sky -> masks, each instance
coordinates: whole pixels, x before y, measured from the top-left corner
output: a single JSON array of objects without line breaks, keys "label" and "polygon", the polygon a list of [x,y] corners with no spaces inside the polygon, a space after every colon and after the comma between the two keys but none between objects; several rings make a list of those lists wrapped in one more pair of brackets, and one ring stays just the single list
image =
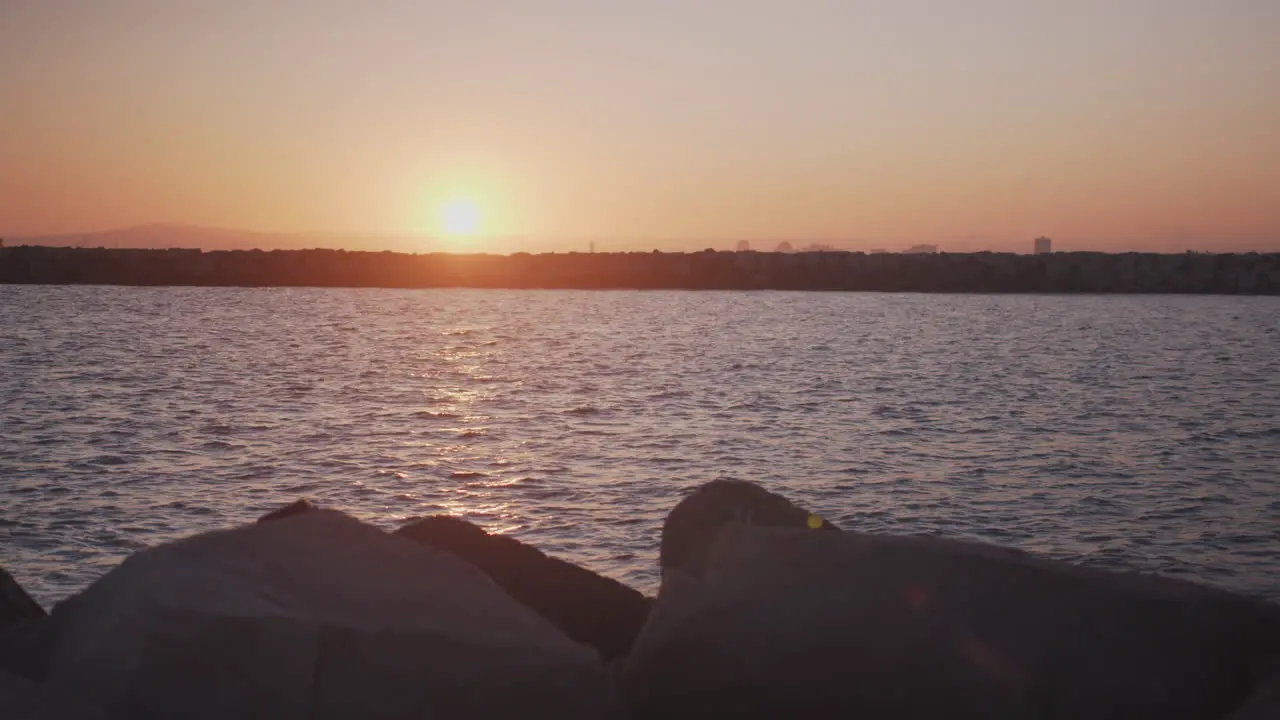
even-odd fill
[{"label": "sky", "polygon": [[0,236],[85,232],[160,222],[272,232],[320,232],[373,238],[384,235],[423,237],[423,250],[504,247],[570,248],[594,238],[601,250],[726,246],[743,237],[763,247],[779,240],[830,242],[849,249],[896,248],[927,241],[952,250],[1029,249],[1032,237],[1049,234],[1061,250],[1280,250],[1280,3],[1275,0],[640,0],[306,0],[0,0]]}]

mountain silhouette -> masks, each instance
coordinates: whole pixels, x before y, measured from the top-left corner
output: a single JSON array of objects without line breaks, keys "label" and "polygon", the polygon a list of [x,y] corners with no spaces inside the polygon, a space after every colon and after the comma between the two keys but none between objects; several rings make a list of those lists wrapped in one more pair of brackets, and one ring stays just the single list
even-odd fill
[{"label": "mountain silhouette", "polygon": [[279,233],[199,226],[175,223],[155,223],[124,228],[87,232],[8,238],[9,245],[30,245],[145,249],[196,248],[208,251],[218,250],[330,249],[342,248],[411,251],[430,250],[430,241],[422,237],[366,234],[312,233]]}]

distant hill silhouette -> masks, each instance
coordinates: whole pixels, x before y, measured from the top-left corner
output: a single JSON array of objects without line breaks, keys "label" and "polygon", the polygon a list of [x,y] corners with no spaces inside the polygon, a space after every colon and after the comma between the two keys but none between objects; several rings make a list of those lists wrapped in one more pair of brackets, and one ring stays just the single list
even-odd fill
[{"label": "distant hill silhouette", "polygon": [[9,238],[9,245],[34,245],[72,247],[93,247],[145,249],[196,248],[205,250],[300,249],[320,248],[333,249],[348,247],[405,250],[423,249],[430,242],[422,237],[319,233],[275,233],[168,223],[156,223],[126,228],[78,233]]}]

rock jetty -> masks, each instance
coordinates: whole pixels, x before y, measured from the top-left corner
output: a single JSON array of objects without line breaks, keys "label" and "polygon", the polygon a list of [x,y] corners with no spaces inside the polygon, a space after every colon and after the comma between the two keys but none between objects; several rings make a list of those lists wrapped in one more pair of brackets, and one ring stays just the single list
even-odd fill
[{"label": "rock jetty", "polygon": [[55,629],[45,685],[95,704],[120,718],[380,718],[465,717],[606,718],[615,706],[599,656],[508,595],[480,570],[452,555],[391,535],[336,511],[316,509],[263,523],[199,535],[136,553],[83,592],[56,607],[49,618]]},{"label": "rock jetty", "polygon": [[720,487],[713,504],[695,494],[670,513],[663,537],[681,528],[720,526],[717,532],[683,533],[697,540],[663,564],[662,587],[649,622],[630,653],[620,679],[633,718],[822,717],[838,709],[848,717],[901,718],[1167,718],[1174,720],[1228,717],[1280,670],[1280,607],[1188,582],[1149,575],[1115,573],[1041,559],[1016,550],[934,537],[803,531],[788,523],[724,522],[723,507],[784,507],[760,497],[761,490],[744,483]]},{"label": "rock jetty", "polygon": [[0,283],[162,286],[313,286],[325,287],[579,289],[751,289],[853,291],[987,293],[1129,293],[1280,294],[1280,253],[1216,254],[1091,253],[1083,252],[1024,255],[1008,253],[933,253],[903,254],[826,251],[788,253],[743,251],[682,253],[567,253],[496,255],[417,254],[312,250],[245,251],[147,250],[21,246],[0,248]]},{"label": "rock jetty", "polygon": [[40,660],[19,671],[0,665],[0,717],[21,719],[410,718],[888,718],[1257,720],[1280,717],[1280,606],[1192,583],[1155,576],[1090,569],[989,545],[924,536],[886,536],[841,529],[782,497],[751,483],[719,481],[700,487],[676,505],[663,526],[660,593],[654,602],[608,579],[457,519],[429,518],[388,533],[333,510],[296,502],[249,525],[205,533],[140,551],[47,614],[34,612],[15,582],[0,598],[0,659],[26,653]]}]

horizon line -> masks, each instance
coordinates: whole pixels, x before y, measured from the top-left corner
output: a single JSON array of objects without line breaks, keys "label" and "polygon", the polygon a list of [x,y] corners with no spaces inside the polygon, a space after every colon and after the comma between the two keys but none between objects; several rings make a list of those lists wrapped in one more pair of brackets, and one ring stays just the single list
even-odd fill
[{"label": "horizon line", "polygon": [[[336,237],[429,240],[447,240],[445,236],[424,232],[377,230],[269,230],[178,222],[158,221],[118,227],[61,232],[11,233],[0,232],[0,237],[16,240],[28,240],[102,235],[147,230],[160,230],[167,229],[232,233],[289,237]],[[600,241],[709,242],[840,242],[874,242],[865,238],[851,237],[836,238],[816,235],[759,236],[723,236],[619,235],[509,233],[477,234],[465,236],[469,240]]]},{"label": "horizon line", "polygon": [[[746,241],[756,252],[771,252],[783,243],[791,244],[795,252],[825,245],[831,251],[899,253],[922,245],[935,247],[939,252],[957,254],[985,252],[1027,254],[1037,236],[998,238],[975,235],[926,240],[912,239],[880,240],[863,237],[796,236],[695,236],[552,234],[482,234],[453,238],[435,234],[400,231],[341,231],[263,230],[163,221],[88,231],[0,234],[11,245],[83,246],[96,239],[103,244],[90,247],[111,247],[110,236],[134,233],[186,232],[228,236],[221,241],[239,245],[234,236],[264,240],[262,247],[243,247],[238,249],[342,249],[351,251],[503,255],[525,252],[533,254],[580,252],[698,252]],[[1171,233],[1172,237],[1149,234],[1123,240],[1065,240],[1049,235],[1057,252],[1181,254],[1189,251],[1216,254],[1280,253],[1280,238],[1251,238],[1226,244],[1214,242],[1211,236]],[[394,246],[353,248],[345,244],[298,246],[298,240],[325,241],[383,241]],[[456,244],[504,243],[526,243],[540,247],[461,250]],[[187,238],[188,245],[167,246],[177,249],[218,250],[217,241],[206,243]],[[431,244],[437,248],[405,249],[404,243]],[[271,238],[292,242],[293,247],[272,247]],[[580,244],[582,248],[545,248],[550,244]],[[596,249],[596,244],[633,246]],[[946,250],[944,246],[955,244],[965,249]],[[126,244],[141,249],[153,245],[147,241],[145,245]],[[667,246],[644,249],[639,246],[651,244]],[[1219,249],[1208,249],[1208,245],[1225,245]]]}]

